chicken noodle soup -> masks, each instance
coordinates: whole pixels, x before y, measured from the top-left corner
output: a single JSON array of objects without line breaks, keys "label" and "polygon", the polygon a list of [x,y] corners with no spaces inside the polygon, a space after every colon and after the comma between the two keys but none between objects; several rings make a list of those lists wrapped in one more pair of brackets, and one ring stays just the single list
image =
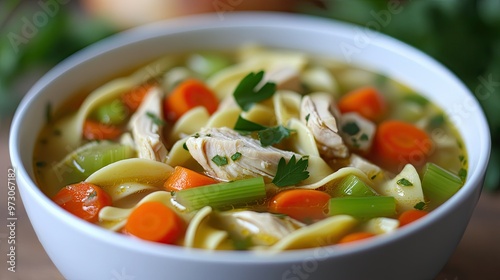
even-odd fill
[{"label": "chicken noodle soup", "polygon": [[428,99],[387,76],[330,59],[287,50],[269,49],[257,46],[245,46],[233,52],[201,52],[163,57],[126,75],[111,80],[84,96],[82,102],[72,101],[55,115],[49,109],[47,124],[40,134],[34,157],[37,179],[41,189],[63,208],[81,218],[113,231],[151,241],[212,250],[259,250],[278,251],[347,243],[390,233],[422,217],[443,203],[461,188],[466,177],[467,157],[461,140],[445,114]]}]

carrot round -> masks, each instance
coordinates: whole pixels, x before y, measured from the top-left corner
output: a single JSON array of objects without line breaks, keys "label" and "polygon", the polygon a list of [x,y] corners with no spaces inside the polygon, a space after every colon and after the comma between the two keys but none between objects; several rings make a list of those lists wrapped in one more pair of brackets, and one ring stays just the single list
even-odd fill
[{"label": "carrot round", "polygon": [[326,212],[325,212],[329,199],[331,198],[330,195],[324,192],[316,190],[300,189],[294,189],[282,191],[277,194],[271,199],[269,207],[270,212],[285,214],[300,221],[307,222],[311,222],[315,220],[326,218]]},{"label": "carrot round", "polygon": [[400,224],[399,226],[401,227],[408,224],[413,222],[427,215],[428,213],[427,211],[414,209],[411,209],[404,212],[400,215],[398,219]]},{"label": "carrot round", "polygon": [[90,140],[109,140],[114,139],[118,137],[122,134],[122,130],[114,125],[105,124],[92,120],[87,119],[84,123],[83,128],[83,138]]},{"label": "carrot round", "polygon": [[85,182],[69,185],[61,189],[52,199],[56,203],[69,212],[89,222],[97,222],[99,212],[103,207],[111,205],[112,201],[111,197],[101,188],[93,184]]},{"label": "carrot round", "polygon": [[180,166],[176,166],[173,172],[164,183],[164,188],[168,191],[176,191],[212,184],[218,183],[218,181],[212,178],[199,173],[184,167]]},{"label": "carrot round", "polygon": [[135,208],[129,216],[125,226],[125,232],[141,239],[169,244],[173,244],[177,241],[181,234],[183,229],[182,221],[173,210],[164,205],[163,203],[155,201],[150,201],[142,204]]},{"label": "carrot round", "polygon": [[363,87],[347,93],[339,99],[338,103],[338,107],[341,113],[353,112],[357,112],[362,116],[370,120],[375,122],[379,120],[385,114],[387,110],[387,106],[385,101],[381,93],[374,87],[369,86],[367,87]]},{"label": "carrot round", "polygon": [[165,119],[171,122],[174,122],[185,113],[194,107],[201,106],[205,107],[210,114],[216,111],[218,104],[218,100],[214,92],[202,82],[195,79],[187,79],[179,84],[165,99],[164,108]]},{"label": "carrot round", "polygon": [[339,240],[338,244],[342,244],[355,242],[366,239],[371,238],[375,236],[375,234],[368,232],[354,232],[344,236],[344,237]]},{"label": "carrot round", "polygon": [[138,108],[142,102],[144,98],[149,91],[156,84],[148,83],[147,83],[134,88],[126,93],[121,97],[122,101],[125,105],[131,112],[135,112]]},{"label": "carrot round", "polygon": [[378,160],[389,167],[399,168],[408,163],[411,163],[418,166],[424,164],[433,147],[431,139],[426,132],[412,124],[400,121],[392,120],[383,122],[379,125],[374,140],[374,150]]}]

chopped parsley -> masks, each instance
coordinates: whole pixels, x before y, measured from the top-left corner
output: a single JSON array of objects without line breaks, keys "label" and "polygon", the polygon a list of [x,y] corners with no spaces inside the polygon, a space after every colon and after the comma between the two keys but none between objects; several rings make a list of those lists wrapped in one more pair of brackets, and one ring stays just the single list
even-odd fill
[{"label": "chopped parsley", "polygon": [[183,146],[183,149],[189,152],[189,150],[187,146],[186,142],[184,142],[182,148]]},{"label": "chopped parsley", "polygon": [[238,152],[234,153],[231,157],[231,160],[235,161],[241,158],[242,154]]},{"label": "chopped parsley", "polygon": [[276,175],[272,181],[276,186],[281,187],[289,186],[294,185],[309,177],[309,172],[307,171],[308,165],[308,157],[304,156],[297,161],[294,154],[287,163],[284,157],[281,158],[278,164]]},{"label": "chopped parsley", "polygon": [[359,133],[360,131],[360,129],[358,125],[354,122],[348,122],[342,126],[342,131],[347,134],[351,136],[353,136]]},{"label": "chopped parsley", "polygon": [[414,209],[420,210],[424,210],[426,205],[426,203],[421,201],[414,205]]},{"label": "chopped parsley", "polygon": [[284,139],[289,137],[291,133],[291,130],[281,125],[277,125],[279,126],[267,128],[258,132],[259,138],[262,146],[264,147],[279,143]]},{"label": "chopped parsley", "polygon": [[465,168],[461,168],[458,173],[458,176],[461,178],[462,182],[465,182],[467,175],[467,170]]},{"label": "chopped parsley", "polygon": [[369,136],[365,133],[364,133],[360,136],[359,140],[364,141],[368,141],[369,140]]},{"label": "chopped parsley", "polygon": [[165,122],[156,115],[154,113],[150,112],[146,112],[146,116],[150,118],[153,122],[155,124],[159,126],[165,125]]},{"label": "chopped parsley", "polygon": [[402,178],[398,180],[397,183],[399,186],[410,187],[408,186],[413,186],[413,183],[406,179],[406,178]]},{"label": "chopped parsley", "polygon": [[264,147],[279,143],[284,139],[290,136],[292,130],[280,125],[273,127],[267,127],[251,121],[245,119],[240,115],[235,125],[234,129],[241,134],[248,134],[257,131],[261,145]]},{"label": "chopped parsley", "polygon": [[264,126],[254,122],[245,119],[240,115],[237,120],[235,125],[234,130],[239,131],[246,132],[250,132],[262,130],[266,129],[267,127]]},{"label": "chopped parsley", "polygon": [[222,156],[218,155],[214,156],[211,160],[218,166],[223,166],[228,164],[228,160],[227,157]]},{"label": "chopped parsley", "polygon": [[305,117],[305,119],[306,123],[307,123],[310,117],[310,114],[307,114]]},{"label": "chopped parsley", "polygon": [[261,87],[257,89],[257,87],[261,82],[264,76],[264,70],[257,73],[251,72],[240,81],[233,94],[236,102],[244,111],[248,111],[253,104],[265,100],[269,98],[275,93],[276,89],[276,84],[271,82],[267,82]]}]

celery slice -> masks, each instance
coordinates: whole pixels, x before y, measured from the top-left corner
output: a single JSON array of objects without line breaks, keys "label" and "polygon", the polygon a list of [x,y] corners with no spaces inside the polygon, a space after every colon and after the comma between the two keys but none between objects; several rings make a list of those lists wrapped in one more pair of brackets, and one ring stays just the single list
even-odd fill
[{"label": "celery slice", "polygon": [[386,196],[377,196],[355,197],[341,197],[331,198],[329,201],[329,216],[344,214],[350,215],[357,218],[364,219],[379,217],[393,217],[396,213],[396,201],[394,197]]},{"label": "celery slice", "polygon": [[342,179],[336,187],[331,194],[334,197],[340,197],[351,196],[356,197],[373,196],[377,195],[376,191],[370,187],[357,176],[353,174],[350,174]]},{"label": "celery slice", "polygon": [[229,59],[225,56],[214,53],[210,53],[200,53],[194,54],[189,57],[187,61],[188,67],[192,70],[204,77],[208,77],[217,72],[230,65],[231,63]]},{"label": "celery slice", "polygon": [[96,108],[92,114],[92,118],[100,122],[100,123],[114,125],[119,125],[123,123],[127,119],[128,115],[127,109],[124,104],[119,100],[117,99],[102,105]]},{"label": "celery slice", "polygon": [[231,182],[219,183],[210,185],[187,189],[176,192],[174,196],[175,200],[189,210],[198,210],[205,206],[210,206],[215,209],[219,209],[247,203],[250,203],[260,199],[265,198],[266,194],[265,185],[264,181],[262,177],[257,177],[255,178],[245,179]]},{"label": "celery slice", "polygon": [[105,141],[103,142],[91,142],[81,147],[64,158],[60,163],[55,166],[55,171],[65,184],[75,183],[84,180],[93,173],[103,167],[117,161],[133,157],[135,156],[135,152],[133,148],[127,145]]},{"label": "celery slice", "polygon": [[462,186],[463,182],[459,176],[433,163],[427,163],[424,168],[422,182],[422,186],[424,194],[426,198],[432,206],[437,206],[443,203],[456,193]]}]

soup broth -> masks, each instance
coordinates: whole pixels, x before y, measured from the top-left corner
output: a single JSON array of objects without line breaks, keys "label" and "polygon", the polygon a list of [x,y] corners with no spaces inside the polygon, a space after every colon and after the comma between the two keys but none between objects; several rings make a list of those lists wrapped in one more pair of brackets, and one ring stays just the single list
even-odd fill
[{"label": "soup broth", "polygon": [[111,79],[94,90],[77,94],[53,115],[48,105],[47,122],[39,136],[33,155],[38,185],[57,204],[80,218],[117,232],[156,242],[213,250],[261,250],[276,251],[307,248],[355,241],[387,234],[426,215],[451,197],[463,185],[467,170],[467,155],[461,139],[446,114],[429,99],[386,75],[331,59],[293,51],[244,46],[233,52],[201,52],[166,56],[124,75]]}]

